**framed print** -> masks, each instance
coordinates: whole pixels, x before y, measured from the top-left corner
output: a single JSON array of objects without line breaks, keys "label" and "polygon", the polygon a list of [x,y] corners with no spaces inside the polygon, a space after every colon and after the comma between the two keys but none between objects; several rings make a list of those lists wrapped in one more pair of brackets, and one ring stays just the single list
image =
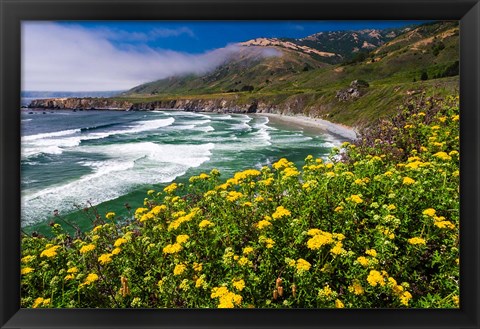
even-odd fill
[{"label": "framed print", "polygon": [[480,6],[477,1],[288,1],[84,1],[2,1],[1,176],[1,328],[214,327],[420,327],[478,328],[478,224],[479,30]]}]

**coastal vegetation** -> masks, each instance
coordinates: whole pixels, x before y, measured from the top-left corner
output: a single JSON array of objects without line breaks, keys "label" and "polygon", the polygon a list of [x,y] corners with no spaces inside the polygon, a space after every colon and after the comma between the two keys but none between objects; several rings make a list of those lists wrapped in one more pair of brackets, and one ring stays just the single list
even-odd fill
[{"label": "coastal vegetation", "polygon": [[[132,210],[131,216],[123,217],[111,212],[99,214],[91,230],[72,234],[60,217],[51,224],[52,235],[22,235],[21,284],[21,307],[47,308],[317,308],[459,308],[459,96],[445,96],[453,90],[427,98],[421,91],[387,119],[378,116],[358,140],[333,149],[328,161],[307,156],[303,166],[297,167],[287,159],[279,157],[275,163],[260,169],[246,168],[227,178],[215,168],[190,178],[185,184],[174,182],[163,189],[147,191],[143,206]],[[393,84],[368,92],[377,97],[376,110],[392,114],[392,104],[387,103]],[[437,47],[435,56],[440,56],[445,48]],[[359,109],[365,105],[360,99],[354,102]],[[357,118],[364,115],[353,111],[351,115]]]}]

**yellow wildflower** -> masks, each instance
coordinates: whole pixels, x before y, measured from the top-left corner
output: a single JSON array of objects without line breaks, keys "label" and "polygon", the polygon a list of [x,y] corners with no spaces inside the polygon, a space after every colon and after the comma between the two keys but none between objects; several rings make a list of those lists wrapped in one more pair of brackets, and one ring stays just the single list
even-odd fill
[{"label": "yellow wildflower", "polygon": [[449,155],[445,152],[438,152],[434,154],[434,156],[442,160],[448,161],[451,160],[451,156]]},{"label": "yellow wildflower", "polygon": [[176,237],[176,241],[178,244],[182,244],[186,242],[187,240],[188,242],[189,236],[187,235],[180,235]]},{"label": "yellow wildflower", "polygon": [[373,256],[371,257],[376,257],[377,255],[377,253],[375,249],[369,249],[368,251],[367,249],[365,253],[368,255]]},{"label": "yellow wildflower", "polygon": [[28,256],[23,257],[21,260],[22,263],[26,264],[30,262],[36,258],[36,257],[32,255],[28,255]]},{"label": "yellow wildflower", "polygon": [[182,246],[178,243],[173,243],[175,244],[170,244],[163,248],[163,253],[166,254],[172,254],[180,252],[182,250]]},{"label": "yellow wildflower", "polygon": [[193,268],[195,272],[201,272],[203,268],[203,264],[201,263],[194,262],[193,264]]},{"label": "yellow wildflower", "polygon": [[173,274],[176,276],[183,274],[186,269],[187,268],[185,264],[177,264],[174,269]]},{"label": "yellow wildflower", "polygon": [[352,285],[348,287],[348,290],[356,295],[362,295],[364,293],[364,289],[360,283],[356,280],[352,283]]},{"label": "yellow wildflower", "polygon": [[403,184],[406,185],[411,185],[415,183],[415,180],[409,177],[404,177],[403,180]]},{"label": "yellow wildflower", "polygon": [[35,298],[34,304],[33,302],[32,308],[37,308],[44,302],[44,298],[40,297],[39,296],[36,300]]},{"label": "yellow wildflower", "polygon": [[404,291],[400,298],[400,300],[401,304],[407,306],[409,302],[412,297],[412,296],[408,291]]},{"label": "yellow wildflower", "polygon": [[126,239],[122,237],[122,238],[117,239],[114,244],[115,247],[119,247],[123,244],[128,242],[127,239]]},{"label": "yellow wildflower", "polygon": [[259,221],[256,225],[256,226],[258,229],[262,229],[272,225],[268,220],[263,220]]},{"label": "yellow wildflower", "polygon": [[435,215],[436,211],[436,210],[432,208],[427,208],[429,209],[425,209],[423,212],[423,214],[428,216],[433,217]]},{"label": "yellow wildflower", "polygon": [[102,255],[98,257],[98,260],[101,265],[105,265],[111,262],[112,261],[111,256],[112,258],[112,254],[108,253],[104,254],[102,254]]},{"label": "yellow wildflower", "polygon": [[422,238],[418,237],[414,237],[410,239],[409,238],[408,243],[409,243],[413,245],[423,244],[424,246],[426,243],[426,241]]},{"label": "yellow wildflower", "polygon": [[89,252],[94,250],[96,247],[96,246],[92,244],[87,244],[89,245],[85,245],[81,247],[79,251],[81,254],[85,254]]},{"label": "yellow wildflower", "polygon": [[238,259],[238,263],[240,266],[244,266],[248,264],[249,263],[248,258],[247,258],[243,256]]},{"label": "yellow wildflower", "polygon": [[173,193],[178,187],[179,186],[175,183],[173,183],[168,186],[164,188],[164,191],[169,194]]},{"label": "yellow wildflower", "polygon": [[380,284],[382,286],[386,285],[385,284],[384,278],[381,273],[375,270],[371,270],[367,278],[368,283],[372,286],[374,287],[378,285],[376,284]]},{"label": "yellow wildflower", "polygon": [[64,279],[66,281],[73,280],[75,277],[75,275],[71,274],[69,274],[65,276]]},{"label": "yellow wildflower", "polygon": [[243,279],[235,280],[235,278],[232,282],[233,287],[239,291],[242,291],[245,287],[245,283]]},{"label": "yellow wildflower", "polygon": [[311,268],[311,264],[307,261],[301,258],[296,261],[296,267],[300,274],[301,272],[307,271]]},{"label": "yellow wildflower", "polygon": [[214,226],[214,223],[210,222],[212,221],[206,220],[202,220],[199,224],[199,228],[203,228],[201,229],[208,227]]},{"label": "yellow wildflower", "polygon": [[119,247],[115,248],[114,248],[111,253],[112,255],[116,255],[120,253],[121,252],[121,248],[117,248]]},{"label": "yellow wildflower", "polygon": [[361,256],[357,258],[357,262],[363,266],[366,267],[369,265],[369,261],[366,257],[362,256]]},{"label": "yellow wildflower", "polygon": [[360,195],[352,195],[346,200],[349,200],[357,204],[359,204],[363,202],[363,200]]},{"label": "yellow wildflower", "polygon": [[80,286],[90,285],[91,284],[99,279],[98,275],[94,273],[89,273],[91,274],[88,274],[85,280]]},{"label": "yellow wildflower", "polygon": [[329,244],[333,242],[332,235],[331,233],[327,232],[320,231],[320,232],[307,241],[307,247],[312,250],[316,250],[320,248],[325,245]]},{"label": "yellow wildflower", "polygon": [[243,195],[243,194],[239,192],[234,191],[230,191],[227,195],[226,198],[228,201],[233,202],[234,202],[244,196]]},{"label": "yellow wildflower", "polygon": [[433,223],[435,226],[442,229],[443,228],[454,229],[455,227],[455,226],[452,222],[448,221],[437,221]]},{"label": "yellow wildflower", "polygon": [[30,267],[24,267],[26,268],[22,268],[21,271],[21,275],[26,275],[34,271],[34,269]]},{"label": "yellow wildflower", "polygon": [[253,252],[255,250],[251,247],[245,247],[243,250],[243,254],[246,255],[247,255]]},{"label": "yellow wildflower", "polygon": [[195,282],[195,286],[196,288],[200,288],[204,286],[205,282],[203,278],[204,277],[202,277],[198,278]]},{"label": "yellow wildflower", "polygon": [[57,254],[57,249],[61,248],[59,247],[61,246],[52,246],[41,252],[40,257],[44,257],[51,258],[56,256]]},{"label": "yellow wildflower", "polygon": [[344,308],[344,304],[341,300],[337,299],[335,301],[335,307],[338,308]]},{"label": "yellow wildflower", "polygon": [[67,273],[69,273],[74,274],[79,272],[77,271],[79,271],[77,267],[71,267],[73,268],[69,268],[67,271]]},{"label": "yellow wildflower", "polygon": [[275,212],[272,214],[272,218],[276,220],[277,219],[279,219],[283,217],[290,216],[291,214],[291,212],[283,207],[284,206],[281,206],[277,207]]},{"label": "yellow wildflower", "polygon": [[106,219],[111,220],[117,215],[113,212],[108,212],[106,215]]}]

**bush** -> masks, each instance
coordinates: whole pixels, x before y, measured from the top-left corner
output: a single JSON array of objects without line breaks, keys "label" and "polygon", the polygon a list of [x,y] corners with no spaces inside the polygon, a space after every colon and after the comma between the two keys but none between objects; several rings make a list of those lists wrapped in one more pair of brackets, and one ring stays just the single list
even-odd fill
[{"label": "bush", "polygon": [[329,162],[308,156],[302,169],[285,159],[280,159],[271,166],[239,172],[224,182],[217,170],[191,177],[187,186],[173,183],[161,191],[148,191],[143,208],[136,209],[134,217],[123,221],[113,213],[106,213],[103,223],[73,240],[58,223],[52,226],[53,238],[22,236],[21,307],[83,308],[178,307],[204,308],[209,307],[331,308],[336,307],[363,308],[436,307],[441,308],[458,307],[459,277],[459,125],[458,97],[445,101],[431,100],[412,104],[400,115],[367,132],[364,138],[333,150]]}]

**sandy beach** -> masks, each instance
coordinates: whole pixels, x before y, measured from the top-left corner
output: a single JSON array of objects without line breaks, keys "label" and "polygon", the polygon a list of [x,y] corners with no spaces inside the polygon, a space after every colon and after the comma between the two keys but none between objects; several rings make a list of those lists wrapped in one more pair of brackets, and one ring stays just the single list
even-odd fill
[{"label": "sandy beach", "polygon": [[266,116],[274,120],[286,123],[294,124],[300,126],[318,129],[332,134],[337,135],[350,140],[354,140],[358,137],[357,133],[353,128],[343,125],[330,122],[326,120],[316,118],[312,118],[307,116],[299,115],[292,116],[268,113],[257,113],[257,115]]}]

